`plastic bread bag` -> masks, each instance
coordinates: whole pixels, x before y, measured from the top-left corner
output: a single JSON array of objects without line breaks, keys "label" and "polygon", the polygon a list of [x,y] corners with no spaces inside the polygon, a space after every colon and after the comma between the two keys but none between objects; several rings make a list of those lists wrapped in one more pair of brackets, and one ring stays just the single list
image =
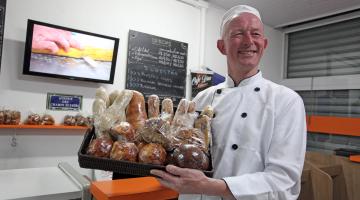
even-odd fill
[{"label": "plastic bread bag", "polygon": [[150,143],[145,145],[140,149],[138,157],[140,163],[151,164],[158,165],[162,165],[165,163],[167,155],[166,151],[163,147],[162,145],[154,143]]},{"label": "plastic bread bag", "polygon": [[112,91],[109,95],[109,105],[111,106],[115,100],[120,94],[120,91],[119,90],[116,90]]},{"label": "plastic bread bag", "polygon": [[87,150],[87,154],[92,155],[98,157],[104,157],[109,158],[110,156],[111,151],[113,143],[113,142],[109,136],[105,134],[102,136],[92,140],[91,141],[89,145]]},{"label": "plastic bread bag", "polygon": [[130,142],[116,141],[115,143],[114,141],[110,154],[110,158],[116,160],[128,161],[132,162],[136,162],[139,151],[137,147],[134,143]]},{"label": "plastic bread bag", "polygon": [[0,109],[0,124],[4,124],[5,120],[5,113],[3,109]]},{"label": "plastic bread bag", "polygon": [[[30,113],[27,118],[25,123],[29,125],[40,125],[41,123],[41,117],[40,115],[36,113],[30,112]],[[9,112],[10,114],[10,111]]]},{"label": "plastic bread bag", "polygon": [[21,113],[19,111],[13,110],[12,110],[10,114],[11,116],[10,124],[13,125],[19,125],[21,120]]},{"label": "plastic bread bag", "polygon": [[208,150],[206,147],[206,145],[204,135],[199,128],[190,128],[184,127],[180,129],[179,129],[177,133],[175,135],[172,141],[175,147],[178,147],[183,144],[191,144],[196,146],[200,149],[205,152],[209,151]]},{"label": "plastic bread bag", "polygon": [[140,135],[141,139],[148,143],[154,143],[161,144],[165,149],[169,151],[173,149],[172,140],[168,137],[170,137],[170,123],[160,118],[150,118],[145,121],[145,125],[137,131]]},{"label": "plastic bread bag", "polygon": [[146,118],[147,120],[147,115],[145,107],[145,100],[143,94],[137,91],[133,90],[133,94],[131,100],[128,105],[126,109],[126,121],[130,123],[134,128],[136,130],[144,126],[145,122]]},{"label": "plastic bread bag", "polygon": [[115,139],[115,140],[125,142],[134,142],[138,137],[137,133],[134,129],[131,124],[125,121],[124,121],[116,123],[112,126],[109,132]]},{"label": "plastic bread bag", "polygon": [[74,116],[70,115],[65,115],[64,118],[63,124],[67,126],[75,126],[76,124],[76,120]]},{"label": "plastic bread bag", "polygon": [[184,121],[184,125],[185,127],[189,127],[190,128],[194,126],[194,123],[196,119],[197,119],[199,115],[196,111],[195,109],[196,107],[196,103],[193,101],[189,101],[187,113],[185,114],[186,116],[186,120]]},{"label": "plastic bread bag", "polygon": [[195,145],[191,144],[182,144],[174,150],[170,158],[169,159],[170,164],[173,164],[180,167],[185,168],[189,168],[203,170],[207,170],[209,167],[209,157],[199,148]]},{"label": "plastic bread bag", "polygon": [[110,105],[110,103],[109,96],[108,96],[105,88],[101,86],[102,87],[97,88],[96,91],[95,95],[95,99],[101,99],[106,103],[106,107],[109,107]]},{"label": "plastic bread bag", "polygon": [[55,120],[50,114],[46,113],[44,114],[43,115],[41,119],[41,124],[44,125],[53,125],[55,124]]},{"label": "plastic bread bag", "polygon": [[94,116],[98,117],[100,116],[105,112],[106,108],[106,104],[104,100],[99,98],[96,98],[93,103],[92,106],[92,111]]},{"label": "plastic bread bag", "polygon": [[89,126],[89,122],[87,117],[85,117],[80,113],[79,113],[75,115],[75,122],[77,126]]},{"label": "plastic bread bag", "polygon": [[159,109],[160,105],[160,100],[158,96],[153,94],[148,97],[147,106],[148,104],[148,118],[155,118],[159,117],[160,111]]},{"label": "plastic bread bag", "polygon": [[94,119],[95,133],[100,132],[98,133],[109,131],[114,124],[118,122],[126,121],[126,116],[125,111],[131,99],[132,99],[133,93],[131,90],[123,90],[110,107],[105,110],[100,116],[94,116]]},{"label": "plastic bread bag", "polygon": [[169,122],[170,124],[173,120],[174,115],[173,102],[170,98],[166,98],[162,100],[161,114],[160,117],[162,119]]}]

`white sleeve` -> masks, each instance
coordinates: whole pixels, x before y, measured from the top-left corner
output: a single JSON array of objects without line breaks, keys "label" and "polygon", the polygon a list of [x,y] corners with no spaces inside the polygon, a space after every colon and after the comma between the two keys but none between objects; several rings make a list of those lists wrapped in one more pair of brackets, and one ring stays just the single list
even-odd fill
[{"label": "white sleeve", "polygon": [[240,200],[268,200],[272,199],[281,200],[288,200],[297,199],[300,191],[301,177],[306,148],[306,119],[303,101],[299,96],[295,96],[298,97],[286,105],[281,107],[280,113],[275,113],[276,116],[273,134],[268,152],[264,163],[265,167],[265,171],[249,174],[245,174],[240,176],[228,177],[224,178],[225,181],[235,198]]}]

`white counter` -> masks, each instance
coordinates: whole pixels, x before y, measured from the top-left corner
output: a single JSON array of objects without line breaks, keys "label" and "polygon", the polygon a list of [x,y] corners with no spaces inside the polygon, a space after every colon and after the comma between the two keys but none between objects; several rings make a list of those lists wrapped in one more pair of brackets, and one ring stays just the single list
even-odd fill
[{"label": "white counter", "polygon": [[0,170],[0,199],[25,199],[29,200],[32,199],[36,200],[49,199],[53,200],[72,199],[81,198],[82,194],[82,189],[72,180],[58,167],[48,167],[44,168],[34,168],[20,169],[4,170]]}]

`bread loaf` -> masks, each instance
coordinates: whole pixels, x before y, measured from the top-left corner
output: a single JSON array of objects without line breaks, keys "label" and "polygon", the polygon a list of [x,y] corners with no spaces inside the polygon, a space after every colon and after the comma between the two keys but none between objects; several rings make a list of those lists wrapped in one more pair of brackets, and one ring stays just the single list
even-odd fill
[{"label": "bread loaf", "polygon": [[126,110],[126,121],[130,123],[134,128],[136,130],[144,126],[147,116],[145,108],[145,102],[144,97],[141,93],[137,91],[133,91],[133,95],[131,100]]},{"label": "bread loaf", "polygon": [[162,103],[161,114],[161,118],[164,120],[169,122],[170,123],[172,122],[174,114],[173,105],[173,101],[171,99],[167,98],[163,99]]},{"label": "bread loaf", "polygon": [[148,118],[155,118],[159,117],[159,115],[160,109],[159,111],[160,102],[159,97],[156,95],[150,95],[148,98]]}]

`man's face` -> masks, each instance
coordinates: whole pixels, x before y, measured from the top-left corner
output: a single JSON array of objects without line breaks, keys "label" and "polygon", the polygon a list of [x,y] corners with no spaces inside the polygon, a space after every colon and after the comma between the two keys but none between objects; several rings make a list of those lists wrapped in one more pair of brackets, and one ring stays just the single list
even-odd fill
[{"label": "man's face", "polygon": [[218,41],[218,47],[222,54],[226,55],[227,57],[228,66],[230,71],[235,71],[248,72],[253,70],[257,71],[258,65],[263,54],[264,50],[267,46],[267,40],[264,36],[263,24],[255,15],[248,13],[242,13],[237,17],[230,21],[225,27],[225,31],[221,40]]}]

